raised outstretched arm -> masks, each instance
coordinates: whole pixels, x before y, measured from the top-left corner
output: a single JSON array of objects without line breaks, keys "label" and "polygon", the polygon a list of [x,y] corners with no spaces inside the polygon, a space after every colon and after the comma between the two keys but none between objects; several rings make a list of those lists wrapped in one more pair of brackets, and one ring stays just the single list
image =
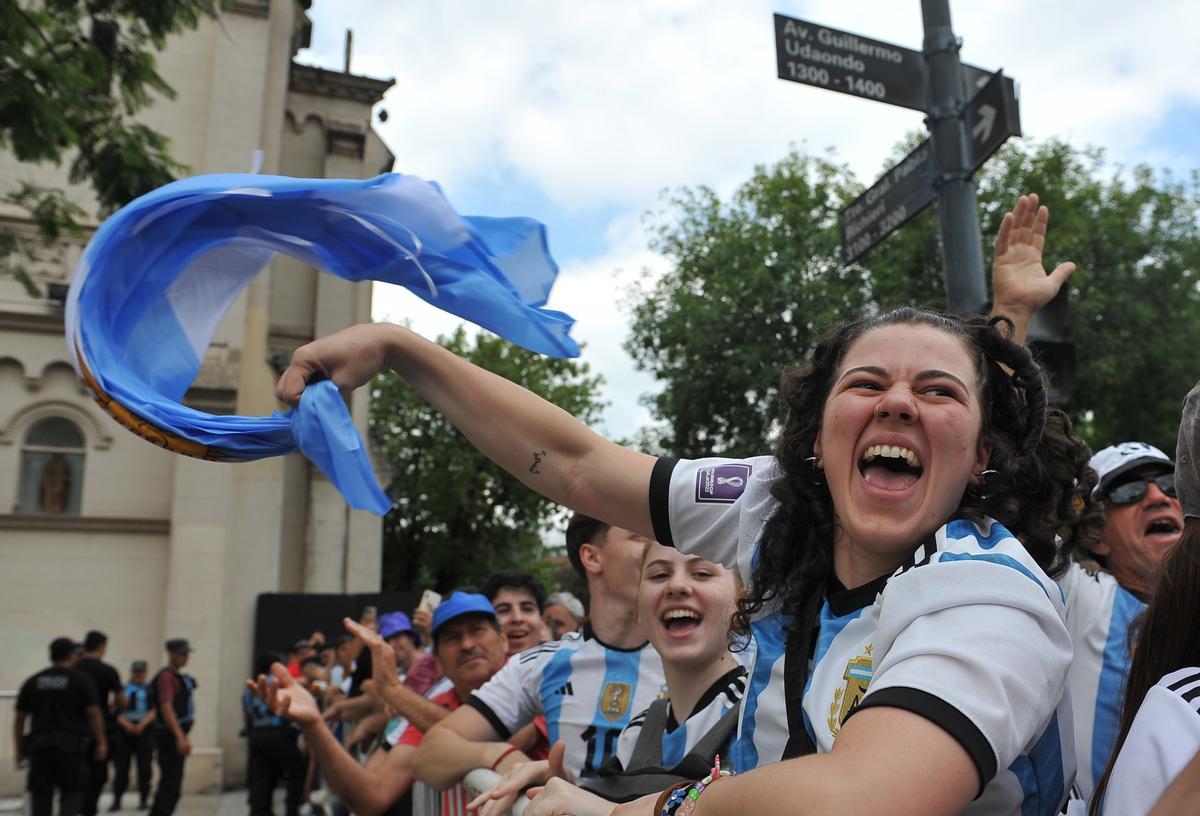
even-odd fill
[{"label": "raised outstretched arm", "polygon": [[605,440],[564,411],[514,383],[478,367],[399,325],[371,324],[351,327],[297,349],[276,388],[277,397],[292,404],[298,401],[306,383],[315,377],[327,377],[344,393],[360,387],[380,371],[392,368],[426,400],[443,413],[479,450],[537,492],[565,506],[652,538],[647,489],[654,459]]}]

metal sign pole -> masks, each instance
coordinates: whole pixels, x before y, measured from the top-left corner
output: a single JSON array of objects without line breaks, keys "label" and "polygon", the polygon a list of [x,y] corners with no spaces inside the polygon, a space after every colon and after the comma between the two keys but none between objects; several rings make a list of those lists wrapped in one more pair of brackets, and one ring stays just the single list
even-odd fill
[{"label": "metal sign pole", "polygon": [[927,121],[931,135],[939,215],[942,231],[943,254],[949,310],[961,313],[976,313],[988,302],[983,267],[982,245],[971,164],[973,150],[964,115],[966,101],[958,43],[951,26],[949,0],[922,0],[922,13],[925,31],[924,52],[928,85]]}]

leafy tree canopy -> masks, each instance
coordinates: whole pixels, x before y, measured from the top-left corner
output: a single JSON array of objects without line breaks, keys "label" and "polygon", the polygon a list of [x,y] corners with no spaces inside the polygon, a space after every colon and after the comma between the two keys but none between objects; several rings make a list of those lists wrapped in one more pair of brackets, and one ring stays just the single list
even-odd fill
[{"label": "leafy tree canopy", "polygon": [[[103,216],[144,193],[173,180],[184,168],[169,157],[167,137],[135,121],[133,116],[157,95],[173,99],[174,91],[157,72],[154,53],[162,48],[168,36],[196,26],[203,16],[214,16],[225,0],[86,0],[46,0],[36,3],[0,0],[0,149],[8,150],[21,162],[69,163],[69,182],[92,186]],[[0,191],[0,202],[29,214],[37,232],[0,226],[0,275],[9,274],[21,281],[32,296],[39,294],[25,264],[55,250],[63,234],[80,235],[78,221],[87,215],[58,190],[23,183],[10,191]]]},{"label": "leafy tree canopy", "polygon": [[[393,372],[381,375],[373,382],[370,421],[372,435],[393,470],[388,491],[398,505],[384,520],[384,590],[436,588],[444,591],[459,585],[477,585],[496,569],[517,567],[534,572],[550,585],[556,582],[559,564],[545,558],[539,535],[563,513],[560,506],[541,497],[477,451],[441,413],[432,408]],[[461,327],[451,336],[437,341],[454,353],[553,402],[586,424],[596,420],[603,405],[599,397],[601,378],[590,374],[588,365],[577,360],[549,358],[481,332],[472,342]],[[534,451],[530,452],[530,467],[534,467]]]},{"label": "leafy tree canopy", "polygon": [[[682,456],[756,453],[767,448],[775,415],[779,372],[802,362],[822,326],[906,304],[945,308],[943,277],[936,210],[931,206],[854,265],[843,265],[838,254],[837,212],[865,188],[845,166],[795,151],[773,166],[761,168],[724,203],[706,187],[676,191],[652,218],[655,248],[670,260],[671,268],[662,278],[645,277],[630,294],[634,326],[626,347],[640,369],[652,372],[664,387],[646,401],[659,424],[645,436],[658,448]],[[1093,448],[1128,439],[1144,440],[1173,451],[1182,398],[1198,377],[1191,350],[1200,342],[1200,217],[1200,177],[1185,183],[1146,167],[1110,168],[1099,150],[1079,150],[1059,141],[1037,142],[1013,141],[989,161],[977,179],[981,223],[986,245],[1021,192],[1037,191],[1051,212],[1046,266],[1067,258],[1080,264],[1071,281],[1068,339],[1075,344],[1078,369],[1068,409]]]}]

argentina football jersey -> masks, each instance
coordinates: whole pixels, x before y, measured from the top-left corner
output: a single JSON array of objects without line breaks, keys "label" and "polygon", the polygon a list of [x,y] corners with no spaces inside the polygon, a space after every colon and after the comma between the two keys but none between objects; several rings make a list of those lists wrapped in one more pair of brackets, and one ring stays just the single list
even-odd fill
[{"label": "argentina football jersey", "polygon": [[1066,600],[1066,621],[1075,650],[1068,681],[1073,710],[1076,756],[1079,764],[1072,796],[1085,801],[1090,799],[1096,781],[1102,774],[1116,741],[1125,682],[1130,668],[1129,632],[1132,622],[1146,606],[1139,599],[1121,587],[1112,575],[1102,572],[1090,572],[1074,562],[1060,581]]},{"label": "argentina football jersey", "polygon": [[660,656],[650,644],[628,650],[607,646],[597,639],[588,624],[581,630],[512,657],[504,667],[470,697],[466,703],[481,713],[504,740],[539,714],[545,715],[549,744],[564,740],[566,747],[564,765],[580,778],[592,775],[615,754],[618,737],[630,720],[663,693],[664,681]]},{"label": "argentina football jersey", "polygon": [[[895,707],[915,713],[939,725],[965,749],[979,772],[980,792],[965,814],[1055,814],[1064,803],[1075,769],[1069,700],[1064,687],[1072,650],[1065,624],[1062,592],[1007,530],[990,520],[958,518],[943,526],[897,572],[848,590],[833,579],[814,608],[804,641],[810,644],[804,655],[789,654],[788,620],[774,610],[764,610],[751,624],[755,650],[732,759],[740,772],[796,754],[797,740],[819,753],[829,752],[848,718],[871,706]],[[763,527],[777,505],[768,490],[779,469],[771,456],[748,459],[658,460],[651,480],[650,502],[656,537],[663,544],[738,568],[746,582],[751,580]],[[789,688],[789,676],[804,676],[802,689]],[[788,699],[801,701],[789,711]]]}]

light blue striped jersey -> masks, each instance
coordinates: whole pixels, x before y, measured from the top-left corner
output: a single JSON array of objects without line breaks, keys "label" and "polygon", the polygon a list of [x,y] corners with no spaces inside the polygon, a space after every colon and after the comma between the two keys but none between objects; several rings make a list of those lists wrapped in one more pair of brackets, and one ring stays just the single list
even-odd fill
[{"label": "light blue striped jersey", "polygon": [[487,718],[503,740],[541,714],[545,717],[549,742],[566,741],[565,766],[579,778],[591,776],[615,753],[618,736],[632,718],[663,693],[664,681],[660,656],[648,643],[629,651],[608,646],[597,639],[588,624],[580,631],[566,635],[561,640],[537,646],[510,658],[508,663],[466,701]]},{"label": "light blue striped jersey", "polygon": [[[846,719],[863,708],[876,705],[906,709],[938,724],[964,747],[980,774],[980,794],[964,812],[968,814],[1056,814],[1065,800],[1075,769],[1065,677],[1072,657],[1060,589],[1009,532],[991,520],[954,519],[915,551],[906,566],[867,585],[847,590],[832,580],[818,611],[807,678],[793,722],[804,728],[818,753],[829,752]],[[737,568],[747,582],[751,581],[764,525],[778,505],[768,491],[779,471],[771,456],[748,459],[658,460],[650,481],[650,507],[658,542]],[[777,609],[765,609],[751,625],[755,651],[732,759],[740,771],[782,759],[790,738],[785,675],[788,649],[787,622]]]},{"label": "light blue striped jersey", "polygon": [[[739,705],[745,690],[747,669],[739,665],[716,680],[698,701],[694,709],[682,723],[678,723],[673,706],[669,711],[665,729],[662,735],[662,767],[669,768],[676,766],[721,719],[731,709]],[[631,720],[618,739],[617,756],[621,768],[627,767],[641,733],[646,714],[644,710]],[[718,749],[727,767],[737,769],[729,760],[729,750],[731,746],[727,744]]]},{"label": "light blue striped jersey", "polygon": [[1104,572],[1091,572],[1074,562],[1060,581],[1065,597],[1067,626],[1074,646],[1074,659],[1068,675],[1068,685],[1072,701],[1076,751],[1078,769],[1072,797],[1088,801],[1113,749],[1119,726],[1124,687],[1131,660],[1128,644],[1130,624],[1145,607],[1144,603],[1119,585],[1113,576]]}]

